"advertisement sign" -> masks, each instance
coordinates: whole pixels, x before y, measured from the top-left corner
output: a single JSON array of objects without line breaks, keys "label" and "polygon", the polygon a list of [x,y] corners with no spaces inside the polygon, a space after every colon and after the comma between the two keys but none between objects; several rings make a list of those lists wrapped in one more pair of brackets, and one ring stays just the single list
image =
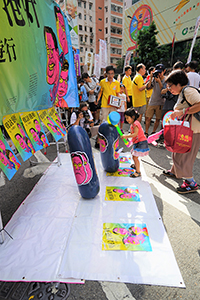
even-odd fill
[{"label": "advertisement sign", "polygon": [[93,75],[92,74],[93,58],[93,53],[88,51],[86,51],[85,61],[85,65],[87,65],[88,71],[89,76]]},{"label": "advertisement sign", "polygon": [[144,28],[148,28],[152,21],[154,21],[158,31],[157,38],[159,45],[167,44],[171,44],[174,33],[176,31],[176,36],[175,41],[181,41],[185,40],[192,39],[194,34],[196,20],[199,15],[200,7],[200,3],[195,0],[184,1],[178,0],[180,1],[167,0],[169,1],[152,0],[146,1],[142,0],[137,2],[133,5],[130,5],[130,1],[126,4],[124,18],[123,53],[134,49],[137,47],[136,42],[138,32]]}]

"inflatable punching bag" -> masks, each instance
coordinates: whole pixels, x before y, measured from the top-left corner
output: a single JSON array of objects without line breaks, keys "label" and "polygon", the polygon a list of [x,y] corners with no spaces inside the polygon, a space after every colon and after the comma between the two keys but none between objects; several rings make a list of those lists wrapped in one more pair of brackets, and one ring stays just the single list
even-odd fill
[{"label": "inflatable punching bag", "polygon": [[87,133],[81,126],[75,125],[69,129],[67,137],[71,156],[72,163],[79,191],[82,197],[88,199],[94,198],[98,194],[99,190],[99,179],[98,179],[94,163],[90,141]]},{"label": "inflatable punching bag", "polygon": [[100,148],[101,158],[102,164],[105,171],[113,173],[114,172],[118,170],[119,166],[119,153],[117,152],[119,147],[119,137],[116,128],[112,125],[108,124],[108,122],[105,122],[100,125],[98,135]]}]

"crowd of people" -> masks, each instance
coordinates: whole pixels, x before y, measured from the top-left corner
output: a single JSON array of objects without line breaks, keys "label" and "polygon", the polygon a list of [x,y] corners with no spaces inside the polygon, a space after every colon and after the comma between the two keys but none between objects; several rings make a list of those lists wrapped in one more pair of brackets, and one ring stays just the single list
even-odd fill
[{"label": "crowd of people", "polygon": [[[180,178],[184,179],[183,184],[176,191],[180,193],[186,193],[195,191],[199,188],[192,175],[192,170],[195,159],[200,146],[200,121],[194,117],[194,113],[200,112],[200,96],[199,92],[200,84],[200,76],[197,72],[197,62],[193,61],[186,65],[179,61],[174,64],[172,69],[166,70],[165,66],[161,63],[150,67],[147,72],[145,65],[141,63],[136,66],[136,74],[132,74],[132,66],[125,66],[125,73],[120,76],[120,80],[115,79],[115,70],[113,66],[107,66],[104,74],[98,80],[95,75],[89,77],[88,73],[83,73],[79,84],[79,94],[80,108],[72,110],[70,120],[70,126],[79,125],[87,130],[89,137],[97,135],[99,124],[107,120],[108,114],[113,111],[118,111],[120,115],[120,127],[123,133],[123,126],[124,122],[129,123],[130,127],[129,134],[124,134],[122,138],[131,138],[133,142],[132,154],[134,163],[131,167],[135,169],[134,177],[140,176],[139,156],[147,155],[149,150],[147,142],[148,136],[153,134],[162,128],[162,120],[164,115],[170,110],[174,110],[172,117],[182,117],[186,108],[188,117],[192,113],[191,123],[192,121],[193,139],[192,149],[188,154],[172,153],[173,165],[171,169],[163,172],[165,176]],[[121,103],[119,107],[111,106],[109,100],[110,95],[121,98]],[[164,138],[162,134],[158,141],[164,145]],[[150,124],[153,123],[153,130],[149,133]],[[98,137],[94,146],[98,149]],[[182,93],[184,89],[184,102]]]}]

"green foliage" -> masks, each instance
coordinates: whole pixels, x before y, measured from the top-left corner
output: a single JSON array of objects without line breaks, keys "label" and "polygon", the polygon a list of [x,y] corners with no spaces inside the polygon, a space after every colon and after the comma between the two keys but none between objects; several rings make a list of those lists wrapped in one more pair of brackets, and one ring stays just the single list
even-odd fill
[{"label": "green foliage", "polygon": [[139,31],[137,38],[137,43],[138,47],[136,52],[136,56],[134,60],[136,64],[140,63],[144,63],[144,64],[147,68],[160,62],[161,52],[159,48],[158,47],[159,45],[157,41],[156,36],[158,33],[155,22],[153,21],[149,27]]}]

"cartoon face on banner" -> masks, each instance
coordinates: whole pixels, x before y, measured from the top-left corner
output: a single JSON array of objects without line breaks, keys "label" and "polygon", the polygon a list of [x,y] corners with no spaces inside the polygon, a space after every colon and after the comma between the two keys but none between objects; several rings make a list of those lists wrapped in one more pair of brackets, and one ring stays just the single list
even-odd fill
[{"label": "cartoon face on banner", "polygon": [[120,163],[131,163],[131,157],[121,156],[120,157]]},{"label": "cartoon face on banner", "polygon": [[54,85],[52,90],[51,93],[51,101],[55,100],[55,96],[59,79],[59,53],[57,41],[56,36],[51,27],[44,26],[44,34],[46,46],[47,56],[47,60],[46,77],[47,83],[50,85]]},{"label": "cartoon face on banner", "polygon": [[66,101],[62,98],[66,96],[68,88],[68,79],[69,81],[68,75],[68,71],[69,65],[67,60],[65,59],[63,62],[61,69],[61,71],[59,81],[57,93],[57,98],[55,104],[56,104],[61,107],[68,107],[68,105]]},{"label": "cartoon face on banner", "polygon": [[125,189],[120,189],[121,188],[117,189],[113,189],[113,191],[120,194],[119,197],[122,198],[131,198],[129,199],[136,197],[137,195],[134,189],[129,188]]},{"label": "cartoon face on banner", "polygon": [[64,18],[59,7],[55,6],[54,9],[56,22],[57,34],[60,46],[62,50],[64,55],[68,53],[68,43],[66,35],[65,27],[65,23]]},{"label": "cartoon face on banner", "polygon": [[52,108],[48,109],[48,113],[50,117],[53,120],[51,120],[47,118],[49,122],[53,125],[55,125],[56,122],[57,125],[60,129],[62,133],[62,136],[65,136],[66,132],[66,129],[59,116],[55,108],[53,106]]},{"label": "cartoon face on banner", "polygon": [[119,138],[117,138],[113,143],[113,157],[116,161],[119,157],[119,153],[117,152],[119,148]]},{"label": "cartoon face on banner", "polygon": [[23,124],[33,146],[35,150],[36,151],[40,150],[43,148],[47,147],[49,144],[48,140],[45,133],[40,120],[37,113],[35,112],[23,112],[25,113],[20,113],[20,116]]},{"label": "cartoon face on banner", "polygon": [[83,152],[78,152],[80,151],[71,153],[71,157],[73,166],[74,172],[76,179],[78,185],[84,185],[90,182],[92,178],[93,174],[93,173],[87,154]]},{"label": "cartoon face on banner", "polygon": [[6,141],[1,131],[0,132],[0,167],[5,174],[9,180],[13,177],[21,165],[18,159],[15,155]]},{"label": "cartoon face on banner", "polygon": [[3,123],[10,137],[19,153],[24,161],[25,161],[32,156],[35,152],[35,151],[26,133],[20,120],[20,118],[19,114],[12,114],[3,117]]},{"label": "cartoon face on banner", "polygon": [[106,151],[108,147],[108,142],[107,138],[103,135],[104,134],[98,133],[98,137],[100,148],[100,152],[102,153],[106,152]]}]

